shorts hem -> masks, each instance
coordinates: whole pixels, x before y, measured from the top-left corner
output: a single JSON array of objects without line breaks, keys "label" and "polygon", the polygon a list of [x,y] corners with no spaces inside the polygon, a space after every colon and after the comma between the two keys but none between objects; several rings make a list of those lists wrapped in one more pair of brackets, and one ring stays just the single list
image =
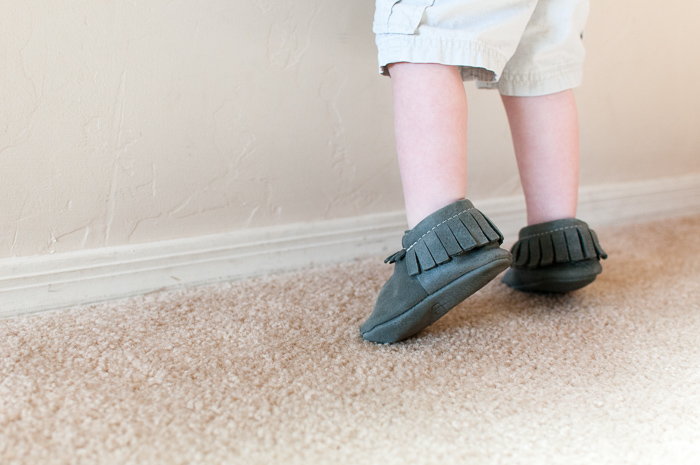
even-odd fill
[{"label": "shorts hem", "polygon": [[494,82],[498,80],[508,60],[499,50],[486,44],[468,40],[459,40],[451,37],[439,38],[425,38],[417,35],[377,34],[376,41],[378,49],[379,73],[388,76],[387,64],[403,62],[416,63],[435,63],[456,66],[460,67],[463,80],[476,80],[484,82]]},{"label": "shorts hem", "polygon": [[485,81],[478,80],[476,84],[478,88],[497,89],[502,95],[511,96],[538,96],[551,94],[571,89],[577,87],[581,84],[583,76],[583,63],[577,63],[575,64],[542,71],[527,73],[504,73],[497,82]]}]

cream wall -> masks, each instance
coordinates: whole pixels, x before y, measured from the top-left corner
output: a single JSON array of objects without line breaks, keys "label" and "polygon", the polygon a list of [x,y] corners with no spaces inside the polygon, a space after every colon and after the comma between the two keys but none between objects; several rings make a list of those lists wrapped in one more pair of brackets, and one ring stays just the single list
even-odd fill
[{"label": "cream wall", "polygon": [[[400,183],[393,151],[390,80],[377,75],[371,26],[373,2],[250,0],[165,1],[0,0],[0,259],[203,235],[272,225],[356,216],[402,209]],[[674,176],[700,171],[700,55],[700,4],[692,0],[677,1],[658,8],[656,1],[594,2],[585,38],[589,54],[584,85],[577,92],[581,111],[583,160],[581,178],[583,186]],[[504,114],[494,91],[477,91],[468,83],[471,113],[468,197],[482,200],[520,192]]]}]

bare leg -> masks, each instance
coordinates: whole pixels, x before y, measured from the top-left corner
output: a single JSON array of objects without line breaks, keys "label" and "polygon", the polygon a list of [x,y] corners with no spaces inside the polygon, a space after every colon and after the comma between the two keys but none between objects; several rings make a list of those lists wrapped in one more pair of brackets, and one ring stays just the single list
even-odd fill
[{"label": "bare leg", "polygon": [[[395,263],[394,272],[380,292],[372,314],[359,329],[364,339],[376,342],[395,342],[418,333],[489,282],[510,265],[511,255],[496,245],[497,232],[484,222],[477,224],[479,215],[473,218],[467,201],[463,200],[466,193],[466,150],[467,104],[466,94],[458,68],[443,65],[398,63],[390,66],[394,99],[396,142],[409,226],[411,230],[401,239],[405,249],[390,257],[390,262]],[[415,226],[426,217],[430,217],[419,229]],[[421,274],[426,280],[417,279]],[[474,237],[468,237],[473,230]],[[443,207],[449,207],[437,213]]]},{"label": "bare leg", "polygon": [[397,150],[409,229],[413,227],[424,218],[435,211],[466,196],[466,163],[467,99],[460,73],[456,67],[436,64],[395,63],[389,66],[392,81],[394,105],[394,120]]},{"label": "bare leg", "polygon": [[526,200],[528,225],[576,216],[578,191],[579,153],[579,135],[577,111],[573,92],[568,90],[563,92],[537,97],[521,97],[503,96],[502,100],[508,116],[521,180]]}]

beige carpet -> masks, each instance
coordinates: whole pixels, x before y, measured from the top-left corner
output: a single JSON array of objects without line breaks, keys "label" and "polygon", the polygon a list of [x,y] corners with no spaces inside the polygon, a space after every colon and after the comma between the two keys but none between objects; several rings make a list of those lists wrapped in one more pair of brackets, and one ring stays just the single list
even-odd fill
[{"label": "beige carpet", "polygon": [[700,216],[660,223],[597,229],[609,256],[602,276],[590,287],[563,297],[532,296],[515,292],[495,281],[416,338],[387,347],[361,341],[357,327],[371,310],[376,294],[392,269],[378,258],[320,269],[174,293],[155,294],[138,299],[0,322],[0,464],[116,463],[297,464],[530,464],[667,464],[700,463]]}]

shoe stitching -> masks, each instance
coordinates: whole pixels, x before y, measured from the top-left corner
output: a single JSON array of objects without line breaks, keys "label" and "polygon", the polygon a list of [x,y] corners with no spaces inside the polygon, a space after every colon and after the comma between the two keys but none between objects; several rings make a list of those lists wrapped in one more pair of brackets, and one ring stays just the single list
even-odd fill
[{"label": "shoe stitching", "polygon": [[449,218],[438,224],[432,228],[424,234],[410,246],[406,249],[406,252],[410,251],[411,249],[412,248],[426,236],[437,228],[443,224],[444,224],[450,220],[457,217],[462,214],[475,209],[475,207],[471,207]]},{"label": "shoe stitching", "polygon": [[567,226],[569,227],[565,227],[559,228],[542,233],[532,235],[524,237],[519,239],[518,242],[528,239],[540,236],[547,235],[548,235],[554,232],[561,231],[569,229],[577,229],[580,227],[578,226]]}]

